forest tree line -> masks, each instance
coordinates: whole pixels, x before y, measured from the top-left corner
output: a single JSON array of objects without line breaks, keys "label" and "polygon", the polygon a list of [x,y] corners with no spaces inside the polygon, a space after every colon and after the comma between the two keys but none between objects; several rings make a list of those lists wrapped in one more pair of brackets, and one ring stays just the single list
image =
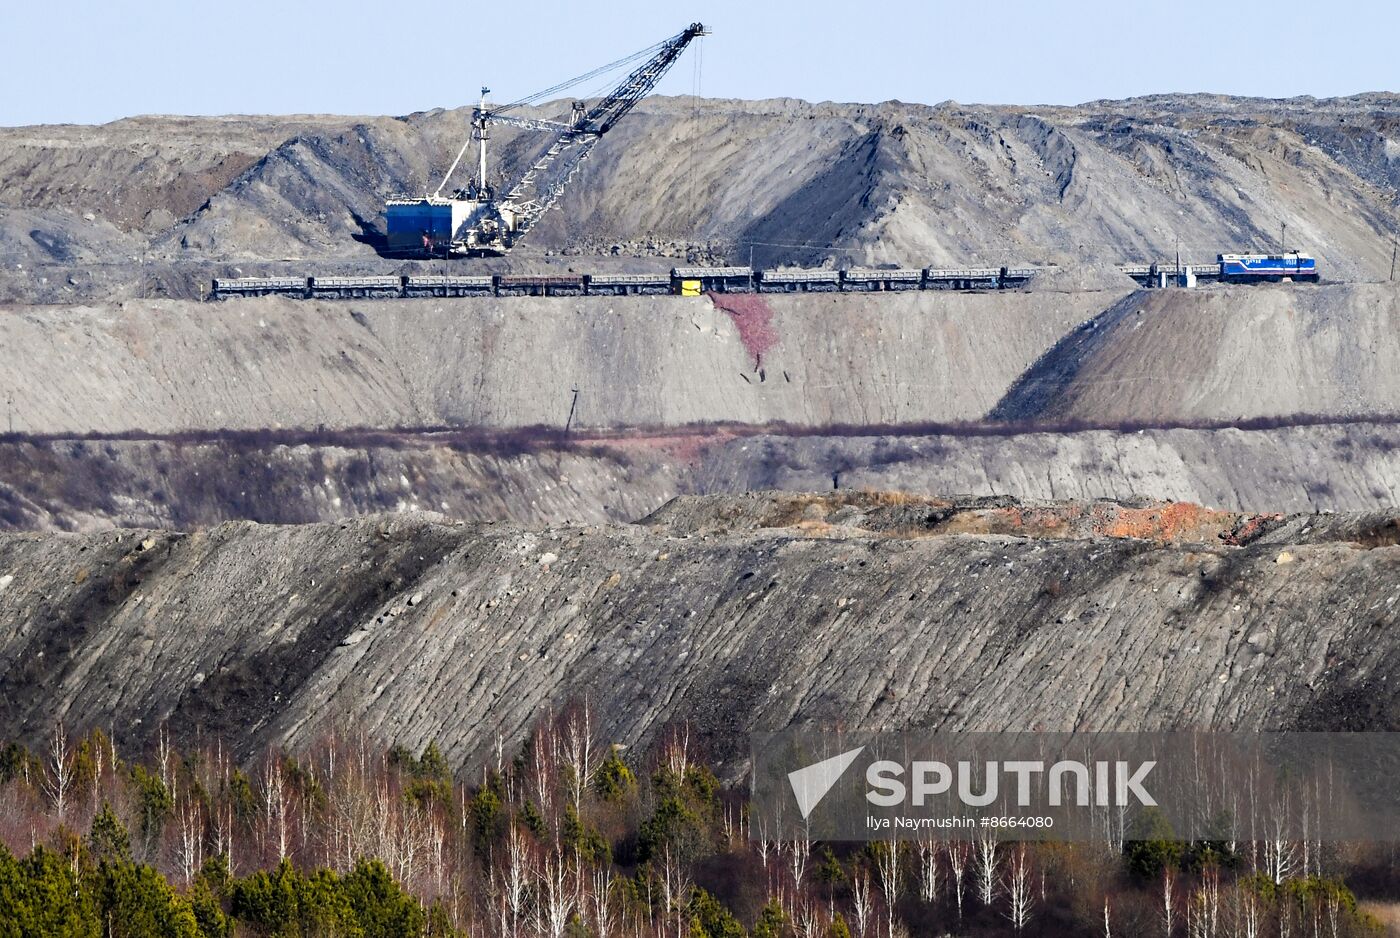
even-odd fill
[{"label": "forest tree line", "polygon": [[634,755],[600,742],[588,708],[580,705],[543,720],[515,754],[498,744],[478,776],[464,780],[434,744],[417,753],[352,735],[328,733],[304,752],[270,751],[252,764],[239,764],[218,744],[180,748],[162,732],[151,752],[127,755],[100,729],[72,739],[59,727],[41,752],[13,742],[0,751],[0,936],[479,936],[483,938],[743,938],[893,938],[932,935],[1086,935],[1179,938],[1333,938],[1384,933],[1346,884],[1349,877],[1390,883],[1391,859],[1383,849],[1311,843],[1179,842],[1160,816],[1146,815],[1119,843],[1029,844],[995,839],[831,844],[754,838],[744,791],[721,784],[684,727],[670,728],[653,752]]}]

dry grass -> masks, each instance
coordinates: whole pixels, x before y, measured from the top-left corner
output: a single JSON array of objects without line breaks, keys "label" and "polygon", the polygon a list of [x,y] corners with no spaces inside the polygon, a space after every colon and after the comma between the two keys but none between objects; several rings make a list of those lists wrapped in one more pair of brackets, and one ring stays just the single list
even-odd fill
[{"label": "dry grass", "polygon": [[1358,902],[1358,910],[1370,915],[1384,927],[1386,936],[1400,936],[1400,903],[1372,901]]}]

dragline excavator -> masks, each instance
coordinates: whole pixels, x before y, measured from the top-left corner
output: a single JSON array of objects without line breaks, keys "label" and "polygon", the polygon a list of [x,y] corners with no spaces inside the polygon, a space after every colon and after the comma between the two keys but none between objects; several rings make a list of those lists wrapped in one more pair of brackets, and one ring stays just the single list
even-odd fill
[{"label": "dragline excavator", "polygon": [[[601,137],[652,90],[694,39],[709,34],[701,23],[693,23],[679,34],[630,56],[509,104],[493,106],[486,101],[490,88],[482,87],[480,105],[473,110],[472,131],[433,195],[390,199],[386,204],[388,247],[394,253],[429,257],[505,255],[557,201]],[[493,123],[554,134],[551,144],[501,196],[489,180],[487,165],[487,145]],[[574,86],[639,62],[625,78],[593,104],[574,102],[568,123],[514,115],[512,110],[550,98]],[[478,146],[477,174],[448,198],[441,194],[473,142]]]}]

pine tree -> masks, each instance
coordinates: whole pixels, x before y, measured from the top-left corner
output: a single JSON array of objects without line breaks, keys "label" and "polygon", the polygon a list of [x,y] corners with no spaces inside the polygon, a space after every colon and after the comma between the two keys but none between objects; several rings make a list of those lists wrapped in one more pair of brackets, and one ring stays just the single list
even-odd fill
[{"label": "pine tree", "polygon": [[103,806],[93,820],[88,840],[88,845],[94,862],[111,864],[132,862],[130,837],[126,828],[114,813],[109,803],[104,801]]}]

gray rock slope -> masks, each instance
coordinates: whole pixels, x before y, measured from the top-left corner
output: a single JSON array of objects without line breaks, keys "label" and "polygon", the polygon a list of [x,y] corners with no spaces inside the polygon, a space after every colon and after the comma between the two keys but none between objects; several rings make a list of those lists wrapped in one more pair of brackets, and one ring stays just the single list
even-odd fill
[{"label": "gray rock slope", "polygon": [[466,426],[486,427],[563,426],[578,388],[575,428],[670,427],[706,422],[787,423],[808,427],[1000,419],[1097,423],[1231,420],[1312,413],[1345,418],[1400,412],[1400,291],[1392,283],[1305,288],[1233,287],[1192,291],[774,296],[751,298],[749,307],[728,314],[703,297],[317,301],[270,298],[203,304],[166,300],[83,307],[22,307],[0,313],[0,347],[22,349],[0,376],[12,430],[28,434],[153,433],[223,429]]},{"label": "gray rock slope", "polygon": [[451,519],[540,525],[633,521],[677,494],[785,490],[893,490],[929,495],[945,492],[1013,496],[1037,500],[1114,498],[1188,501],[1233,511],[1372,511],[1400,505],[1400,427],[1393,423],[1353,422],[1250,429],[1146,429],[1134,431],[929,433],[885,427],[818,435],[736,432],[736,428],[629,434],[626,438],[550,437],[501,441],[468,434],[325,433],[286,443],[266,434],[219,434],[198,438],[0,440],[0,529],[78,531],[124,526],[190,530],[233,520],[285,523],[329,521],[378,512],[436,511]]},{"label": "gray rock slope", "polygon": [[644,746],[670,721],[690,721],[708,752],[734,771],[742,766],[747,732],[814,720],[863,727],[1118,729],[1150,727],[1310,727],[1395,729],[1399,714],[1386,687],[1399,677],[1392,633],[1400,624],[1400,529],[1393,514],[1250,518],[1177,507],[976,505],[901,497],[752,496],[683,500],[640,525],[539,528],[389,518],[284,527],[232,524],[193,534],[122,531],[88,535],[0,534],[0,733],[33,742],[61,718],[69,727],[110,726],[127,746],[144,745],[162,722],[187,741],[197,729],[250,756],[268,744],[302,744],[337,721],[416,748],[435,738],[459,765],[483,756],[497,732],[513,741],[549,707],[589,698],[605,739]]},{"label": "gray rock slope", "polygon": [[960,296],[927,294],[880,297],[773,297],[751,316],[777,343],[757,355],[737,320],[704,298],[651,297],[551,299],[499,298],[347,302],[262,299],[202,304],[177,301],[150,301],[88,307],[28,307],[0,313],[0,347],[24,349],[0,377],[16,431],[29,433],[158,432],[209,429],[565,425],[575,388],[579,389],[576,427],[675,426],[707,421],[767,422],[779,420],[808,425],[975,419],[992,407],[1021,372],[1071,328],[1092,318],[1120,295],[1088,292]]}]

